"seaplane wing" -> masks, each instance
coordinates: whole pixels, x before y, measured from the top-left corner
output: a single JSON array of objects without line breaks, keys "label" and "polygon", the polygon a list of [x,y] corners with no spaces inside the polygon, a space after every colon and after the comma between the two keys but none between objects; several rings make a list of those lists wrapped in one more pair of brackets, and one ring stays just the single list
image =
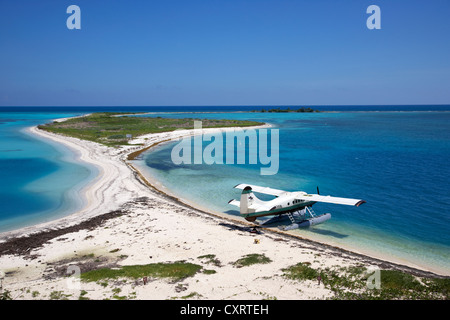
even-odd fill
[{"label": "seaplane wing", "polygon": [[365,202],[364,200],[347,198],[336,197],[319,195],[317,194],[305,194],[299,193],[295,198],[299,200],[304,200],[318,202],[332,203],[336,204],[349,205],[359,206]]},{"label": "seaplane wing", "polygon": [[251,189],[255,192],[267,194],[275,196],[279,196],[288,194],[290,192],[283,191],[285,190],[280,190],[267,187],[264,187],[247,184],[239,184],[234,187],[234,188],[241,189],[243,189],[247,187],[251,187]]}]

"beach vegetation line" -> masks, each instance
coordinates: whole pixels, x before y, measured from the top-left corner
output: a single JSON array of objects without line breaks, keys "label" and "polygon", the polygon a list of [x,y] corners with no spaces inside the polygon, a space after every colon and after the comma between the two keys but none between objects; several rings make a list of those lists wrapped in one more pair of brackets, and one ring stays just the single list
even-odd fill
[{"label": "beach vegetation line", "polygon": [[399,270],[380,270],[380,288],[371,288],[368,284],[371,272],[366,268],[361,266],[324,268],[313,268],[309,262],[301,262],[281,270],[284,272],[283,276],[289,279],[300,281],[316,281],[334,292],[334,299],[353,300],[370,300],[374,299],[379,300],[401,299],[418,300],[427,300],[429,299],[448,300],[449,295],[450,283],[450,278],[420,278]]}]

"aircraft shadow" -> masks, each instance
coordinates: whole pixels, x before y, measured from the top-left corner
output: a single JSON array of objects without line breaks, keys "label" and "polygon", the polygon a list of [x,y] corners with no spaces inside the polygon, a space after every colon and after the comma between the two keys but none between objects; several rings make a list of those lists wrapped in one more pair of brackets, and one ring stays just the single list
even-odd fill
[{"label": "aircraft shadow", "polygon": [[240,215],[240,211],[236,210],[226,210],[228,211],[224,211],[224,213],[232,215]]},{"label": "aircraft shadow", "polygon": [[256,226],[256,227],[243,226],[239,226],[231,223],[219,223],[219,225],[223,226],[233,231],[235,230],[239,231],[250,232],[258,234],[262,234],[265,233],[261,231],[261,229]]},{"label": "aircraft shadow", "polygon": [[[265,221],[260,221],[260,227],[267,228],[276,228],[282,226],[286,226],[290,224],[289,219],[285,216],[283,216],[270,223],[269,219]],[[349,235],[336,232],[331,230],[327,230],[319,229],[314,227],[310,227],[306,229],[310,232],[318,234],[337,238],[341,239],[349,237]],[[248,231],[254,229],[251,227],[243,227],[239,226],[229,223],[220,223],[220,225],[227,227],[231,230]],[[235,210],[228,210],[223,212],[232,215],[239,216],[239,211]],[[303,228],[296,229],[300,231]],[[259,231],[261,231],[258,227]]]},{"label": "aircraft shadow", "polygon": [[350,235],[339,233],[334,231],[328,230],[326,230],[316,229],[313,227],[309,229],[310,232],[323,235],[330,236],[341,239],[346,238]]}]

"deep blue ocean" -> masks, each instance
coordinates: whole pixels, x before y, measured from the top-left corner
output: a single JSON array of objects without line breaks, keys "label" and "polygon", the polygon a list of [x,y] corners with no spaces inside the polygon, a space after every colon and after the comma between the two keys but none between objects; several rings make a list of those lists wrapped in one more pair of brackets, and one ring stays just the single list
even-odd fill
[{"label": "deep blue ocean", "polygon": [[303,235],[364,252],[369,251],[375,255],[391,256],[417,266],[432,266],[450,272],[450,189],[448,181],[450,177],[450,106],[311,106],[316,109],[335,112],[307,113],[257,113],[248,111],[266,108],[257,106],[239,107],[216,106],[212,107],[51,107],[0,108],[0,232],[56,218],[74,211],[82,205],[77,191],[95,176],[95,169],[71,161],[74,155],[65,148],[26,134],[25,128],[64,117],[99,111],[120,111],[157,112],[148,116],[211,118],[256,120],[271,123],[279,132],[279,169],[276,175],[260,175],[261,164],[217,164],[175,165],[171,159],[171,151],[178,142],[169,143],[143,155],[136,163],[180,197],[184,197],[214,210],[234,215],[238,214],[236,208],[228,205],[230,198],[239,199],[240,192],[232,187],[240,182],[268,186],[289,191],[304,191],[315,194],[318,185],[321,194],[363,199],[368,202],[358,208],[338,205],[318,203],[313,207],[317,213],[331,212],[332,218],[324,224],[296,231]]}]

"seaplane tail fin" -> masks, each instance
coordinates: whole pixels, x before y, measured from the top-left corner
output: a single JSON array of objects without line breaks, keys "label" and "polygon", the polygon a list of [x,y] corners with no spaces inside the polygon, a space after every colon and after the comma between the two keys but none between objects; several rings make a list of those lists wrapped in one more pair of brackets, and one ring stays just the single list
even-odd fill
[{"label": "seaplane tail fin", "polygon": [[257,198],[254,194],[251,186],[245,186],[241,194],[240,205],[240,213],[243,214],[247,214],[253,212],[255,212],[255,209],[262,204],[263,204],[263,201]]},{"label": "seaplane tail fin", "polygon": [[241,194],[240,205],[240,213],[242,214],[246,214],[249,212],[248,208],[251,204],[252,200],[252,198],[254,195],[250,186],[245,186]]}]

